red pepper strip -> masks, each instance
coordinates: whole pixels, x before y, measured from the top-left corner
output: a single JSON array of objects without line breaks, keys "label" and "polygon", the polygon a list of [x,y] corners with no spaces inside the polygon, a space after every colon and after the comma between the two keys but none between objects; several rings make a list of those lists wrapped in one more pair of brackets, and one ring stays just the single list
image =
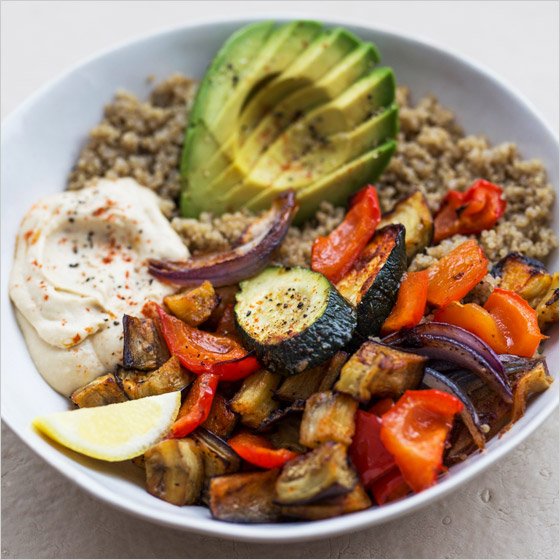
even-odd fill
[{"label": "red pepper strip", "polygon": [[417,325],[423,317],[427,301],[428,285],[428,271],[424,270],[419,272],[413,272],[405,273],[401,281],[396,303],[391,312],[383,324],[381,330],[381,334],[387,334],[398,331],[404,328],[411,328]]},{"label": "red pepper strip", "polygon": [[388,472],[395,467],[395,461],[393,457],[385,448],[380,439],[381,421],[379,417],[374,413],[357,410],[355,417],[355,432],[349,450],[349,455],[360,476],[362,483],[367,488],[377,479]]},{"label": "red pepper strip", "polygon": [[394,406],[394,401],[390,398],[386,397],[378,401],[373,405],[370,408],[368,412],[375,414],[380,417]]},{"label": "red pepper strip", "polygon": [[161,322],[163,336],[171,354],[176,356],[184,367],[197,375],[204,373],[213,373],[217,375],[224,381],[235,381],[246,377],[260,368],[260,364],[255,357],[251,355],[238,343],[230,338],[217,335],[191,327],[182,321],[166,313],[162,308],[158,306],[158,312]]},{"label": "red pepper strip", "polygon": [[506,340],[507,352],[524,357],[532,357],[537,349],[541,341],[547,337],[542,335],[538,324],[537,313],[523,298],[513,291],[496,288],[491,294],[483,307],[495,320]]},{"label": "red pepper strip", "polygon": [[460,300],[479,283],[487,273],[488,261],[479,245],[473,240],[468,240],[458,246],[427,269],[429,277],[427,299],[428,303],[437,307],[443,307],[454,301]]},{"label": "red pepper strip", "polygon": [[411,488],[406,482],[397,466],[372,483],[369,488],[376,502],[380,506],[405,496],[411,492]]},{"label": "red pepper strip", "polygon": [[246,432],[241,432],[228,440],[228,445],[244,460],[256,466],[267,469],[278,468],[299,455],[291,450],[283,448],[276,449],[272,445],[265,437],[256,435]]},{"label": "red pepper strip", "polygon": [[179,411],[178,418],[173,425],[171,429],[171,435],[176,438],[186,437],[189,434],[206,420],[209,414],[217,388],[219,380],[217,375],[209,373],[204,373],[194,380],[188,394]]},{"label": "red pepper strip", "polygon": [[331,282],[336,283],[347,273],[372,236],[381,218],[381,213],[375,187],[368,185],[363,189],[352,199],[350,208],[341,224],[326,237],[318,237],[312,246],[311,268],[325,275]]},{"label": "red pepper strip", "polygon": [[505,212],[507,202],[502,198],[503,192],[501,187],[485,180],[479,179],[472,184],[465,192],[451,191],[445,196],[434,220],[434,242],[438,243],[444,239],[456,234],[477,234],[484,230],[491,229]]},{"label": "red pepper strip", "polygon": [[453,423],[454,415],[462,412],[463,404],[452,395],[433,389],[428,390],[406,391],[393,407],[382,416],[380,438],[386,448],[393,456],[406,482],[415,492],[419,492],[433,485],[439,472],[443,471],[443,454],[445,442]]},{"label": "red pepper strip", "polygon": [[474,303],[464,304],[457,302],[452,302],[446,306],[435,311],[433,321],[447,323],[461,327],[476,335],[490,346],[497,353],[502,354],[508,352],[507,341],[493,316],[486,310],[482,307]]}]

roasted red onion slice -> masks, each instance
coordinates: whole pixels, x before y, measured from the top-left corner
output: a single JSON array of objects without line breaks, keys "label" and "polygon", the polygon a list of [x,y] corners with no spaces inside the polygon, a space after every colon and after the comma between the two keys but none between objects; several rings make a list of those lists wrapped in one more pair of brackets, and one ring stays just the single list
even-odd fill
[{"label": "roasted red onion slice", "polygon": [[501,397],[505,402],[512,403],[512,392],[502,364],[497,354],[484,342],[473,334],[459,327],[445,323],[430,322],[419,325],[410,330],[402,331],[385,338],[383,342],[395,346],[414,349],[414,352],[428,357],[435,360],[441,360],[453,363],[476,374],[492,387]]},{"label": "roasted red onion slice", "polygon": [[472,401],[465,390],[457,383],[453,379],[438,371],[427,366],[424,373],[423,383],[430,388],[435,389],[452,394],[462,402],[464,406],[463,410],[460,415],[462,419],[478,448],[483,449],[486,442],[482,425],[474,405]]},{"label": "roasted red onion slice", "polygon": [[208,280],[216,287],[231,285],[253,276],[262,270],[268,263],[274,250],[281,244],[288,230],[297,208],[294,190],[288,190],[279,195],[272,204],[271,208],[264,216],[249,227],[242,237],[241,244],[229,251],[200,256],[183,262],[151,260],[149,264],[149,272],[158,279],[164,282],[180,286],[193,286]]}]

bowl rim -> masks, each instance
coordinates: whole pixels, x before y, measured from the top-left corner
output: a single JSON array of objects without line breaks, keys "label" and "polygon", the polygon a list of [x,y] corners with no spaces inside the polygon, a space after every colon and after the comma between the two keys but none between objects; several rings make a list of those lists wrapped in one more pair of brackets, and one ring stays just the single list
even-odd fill
[{"label": "bowl rim", "polygon": [[[2,407],[2,418],[23,442],[45,461],[88,493],[120,510],[152,522],[187,531],[218,537],[263,543],[308,541],[352,532],[386,522],[414,511],[450,493],[506,455],[537,429],[559,405],[560,395],[556,386],[554,398],[539,410],[529,424],[514,434],[490,452],[481,454],[477,461],[449,477],[445,477],[430,489],[385,506],[321,521],[254,525],[229,523],[212,519],[180,516],[181,509],[170,511],[153,510],[149,506],[120,498],[107,491],[105,486],[93,479],[69,462],[67,457],[56,450],[45,440],[37,439],[34,446],[25,441],[25,431],[9,418]],[[386,25],[369,25],[352,18],[329,16],[320,17],[305,11],[283,10],[268,13],[257,11],[250,15],[197,18],[187,23],[164,27],[116,43],[76,62],[45,83],[2,119],[2,126],[4,130],[39,99],[50,92],[58,83],[83,66],[123,49],[134,46],[145,41],[201,27],[236,23],[241,26],[253,21],[268,20],[316,19],[328,25],[350,26],[388,36],[427,48],[450,58],[482,75],[525,106],[546,132],[550,140],[558,146],[558,136],[531,101],[510,84],[483,64],[421,35],[405,33]]]}]

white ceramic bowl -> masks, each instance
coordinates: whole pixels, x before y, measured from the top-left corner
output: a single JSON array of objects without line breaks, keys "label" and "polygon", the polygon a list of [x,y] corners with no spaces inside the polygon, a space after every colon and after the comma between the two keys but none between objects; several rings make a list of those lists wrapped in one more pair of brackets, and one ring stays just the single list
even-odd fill
[{"label": "white ceramic bowl", "polygon": [[[4,121],[2,128],[2,314],[1,318],[2,336],[2,417],[21,439],[50,464],[90,493],[119,508],[155,522],[211,535],[263,542],[293,541],[322,538],[374,525],[402,515],[436,500],[486,468],[516,446],[541,424],[558,404],[558,383],[537,398],[529,407],[525,416],[503,437],[490,442],[486,451],[451,469],[449,475],[431,489],[390,505],[320,522],[255,525],[230,524],[211,519],[207,509],[200,507],[178,508],[152,497],[144,490],[139,470],[132,466],[97,462],[65,450],[42,438],[31,429],[31,419],[38,415],[68,408],[68,402],[49,387],[36,371],[25,346],[8,299],[7,286],[13,251],[13,241],[21,218],[33,201],[46,194],[63,190],[66,178],[90,128],[100,120],[103,106],[111,100],[117,88],[123,87],[143,97],[150,91],[145,77],[152,74],[161,79],[176,71],[199,78],[223,41],[235,30],[249,22],[245,19],[193,24],[162,32],[130,42],[86,61],[44,87]],[[476,64],[424,42],[394,33],[344,22],[326,22],[345,25],[364,39],[374,41],[380,49],[384,64],[394,67],[398,82],[409,85],[415,99],[432,92],[458,115],[460,123],[468,132],[487,135],[492,142],[514,141],[526,158],[537,157],[544,161],[552,183],[558,187],[558,143],[551,131],[526,100],[497,78]],[[558,362],[558,332],[547,343],[548,361],[555,375]],[[557,260],[550,265],[557,270]],[[295,19],[283,16],[276,19]]]}]

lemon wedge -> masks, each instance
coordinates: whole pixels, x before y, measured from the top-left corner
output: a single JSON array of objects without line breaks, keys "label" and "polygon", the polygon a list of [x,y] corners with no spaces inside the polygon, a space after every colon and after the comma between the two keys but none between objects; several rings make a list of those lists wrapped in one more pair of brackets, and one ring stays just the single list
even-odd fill
[{"label": "lemon wedge", "polygon": [[60,412],[35,418],[32,423],[35,428],[63,446],[93,458],[114,462],[130,459],[142,454],[150,447],[162,439],[168,432],[178,413],[181,401],[180,390],[155,396],[97,407]]}]

